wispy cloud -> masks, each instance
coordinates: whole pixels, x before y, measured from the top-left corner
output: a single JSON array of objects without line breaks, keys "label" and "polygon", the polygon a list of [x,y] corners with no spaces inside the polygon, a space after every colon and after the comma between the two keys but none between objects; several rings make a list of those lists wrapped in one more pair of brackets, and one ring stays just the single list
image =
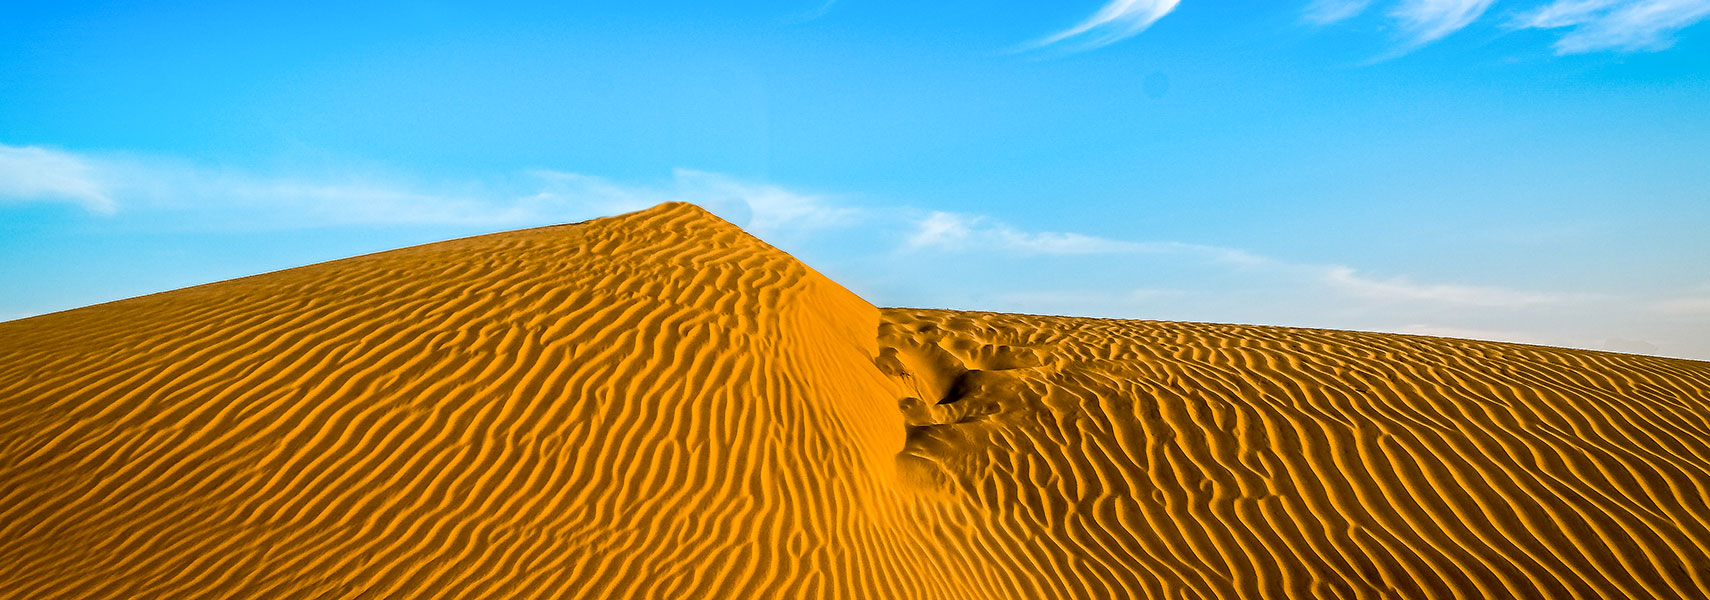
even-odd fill
[{"label": "wispy cloud", "polygon": [[1370,4],[1372,0],[1313,0],[1303,12],[1303,17],[1307,22],[1317,25],[1326,25],[1346,20],[1356,16],[1363,12]]},{"label": "wispy cloud", "polygon": [[801,13],[793,15],[784,20],[789,24],[799,24],[817,20],[823,17],[831,10],[838,0],[824,0],[811,9]]},{"label": "wispy cloud", "polygon": [[180,224],[194,227],[196,218],[206,218],[206,224],[240,218],[274,227],[356,224],[506,223],[518,217],[521,201],[511,203],[495,202],[469,189],[430,191],[373,177],[340,176],[335,178],[271,177],[229,169],[202,168],[171,161],[72,152],[0,144],[0,201],[56,201],[74,204],[102,217],[139,216],[164,213],[178,215]]},{"label": "wispy cloud", "polygon": [[913,231],[905,240],[905,249],[916,250],[931,248],[959,251],[966,250],[1000,250],[1026,254],[1064,255],[1077,254],[1095,254],[1134,251],[1143,249],[1137,244],[1072,233],[1044,232],[1038,233],[1024,232],[986,217],[938,211],[933,211],[917,222]]},{"label": "wispy cloud", "polygon": [[105,156],[0,144],[0,202],[63,202],[79,206],[96,215],[174,215],[175,227],[208,229],[308,227],[330,225],[451,225],[515,227],[572,221],[627,212],[669,201],[696,203],[758,233],[777,235],[787,231],[806,231],[845,224],[859,217],[854,209],[837,205],[823,196],[714,173],[684,169],[673,171],[668,181],[655,183],[623,182],[565,171],[535,170],[496,182],[422,183],[378,175],[269,175],[231,169],[199,167],[170,161]]},{"label": "wispy cloud", "polygon": [[[1396,331],[1634,351],[1654,346],[1671,355],[1710,356],[1702,326],[1710,320],[1710,287],[1683,289],[1667,295],[1608,295],[1371,276],[1349,265],[1294,261],[1240,248],[1166,240],[1118,239],[1072,232],[1029,230],[986,216],[899,206],[883,207],[773,183],[683,168],[655,181],[635,182],[557,170],[537,170],[477,181],[436,183],[392,176],[275,175],[160,160],[0,145],[0,202],[61,202],[89,212],[92,218],[192,231],[360,225],[366,231],[381,227],[441,224],[469,232],[565,222],[630,211],[672,200],[697,203],[816,265],[837,268],[836,278],[858,290],[891,290],[869,298],[884,303],[1120,317],[1279,324]],[[895,240],[890,252],[874,247],[874,240]]]},{"label": "wispy cloud", "polygon": [[1276,262],[1238,249],[1170,241],[1126,241],[1069,232],[1039,232],[1022,230],[984,215],[972,215],[940,211],[932,211],[912,223],[911,230],[903,242],[903,251],[930,249],[956,252],[995,251],[1024,256],[1060,256],[1143,253],[1156,254],[1173,253],[1194,255],[1214,261],[1247,266]]},{"label": "wispy cloud", "polygon": [[1072,232],[1052,231],[1025,231],[983,215],[971,215],[933,210],[912,224],[903,244],[903,251],[937,250],[942,251],[997,251],[1018,256],[1132,255],[1139,252],[1148,255],[1193,255],[1208,261],[1251,267],[1276,261],[1233,248],[1166,241],[1128,241]]},{"label": "wispy cloud", "polygon": [[1527,27],[1554,28],[1577,25],[1595,19],[1623,2],[1623,0],[1559,0],[1521,14],[1515,18],[1515,24]]},{"label": "wispy cloud", "polygon": [[1710,17],[1710,0],[1558,0],[1537,9],[1519,14],[1512,22],[1513,27],[1540,29],[1568,29],[1555,43],[1554,48],[1558,54],[1575,54],[1602,51],[1654,51],[1671,47],[1678,31]]},{"label": "wispy cloud", "polygon": [[1563,304],[1588,299],[1587,295],[1524,291],[1505,288],[1443,284],[1417,284],[1402,278],[1379,280],[1359,276],[1354,269],[1344,266],[1332,266],[1324,268],[1323,275],[1325,281],[1337,288],[1359,296],[1380,300],[1417,301],[1448,305],[1518,308]]},{"label": "wispy cloud", "polygon": [[1489,8],[1494,0],[1402,0],[1389,13],[1409,36],[1409,42],[1415,45],[1423,45],[1440,39],[1473,23]]},{"label": "wispy cloud", "polygon": [[1270,324],[1396,332],[1680,356],[1710,356],[1701,331],[1710,311],[1710,286],[1663,297],[1570,290],[1537,289],[1448,281],[1427,281],[1405,276],[1374,276],[1350,265],[1294,261],[1237,248],[1162,240],[1124,240],[1067,232],[1027,230],[987,216],[937,211],[913,211],[913,218],[899,219],[893,214],[906,208],[879,212],[863,226],[898,227],[898,253],[869,263],[879,281],[890,281],[898,272],[913,279],[908,298],[879,299],[886,303],[1087,316]]},{"label": "wispy cloud", "polygon": [[907,251],[934,250],[961,252],[1000,252],[1030,256],[1054,256],[1108,254],[1185,254],[1232,266],[1265,269],[1299,279],[1323,284],[1336,291],[1370,300],[1500,308],[1521,308],[1556,305],[1585,301],[1595,297],[1585,294],[1527,291],[1496,287],[1447,284],[1419,284],[1404,278],[1376,279],[1359,275],[1354,268],[1342,265],[1320,265],[1297,263],[1256,254],[1240,249],[1172,241],[1126,241],[1066,232],[1031,232],[1018,229],[985,216],[934,211],[917,221],[903,244]]},{"label": "wispy cloud", "polygon": [[[1710,0],[1553,0],[1510,16],[1508,26],[1513,29],[1566,29],[1553,46],[1558,54],[1574,54],[1604,51],[1632,52],[1661,50],[1672,46],[1679,31],[1710,17]],[[1376,62],[1402,55],[1461,30],[1476,22],[1488,12],[1495,0],[1394,0],[1386,14],[1403,36],[1402,46],[1374,60]],[[1302,20],[1313,25],[1326,25],[1351,19],[1365,12],[1374,0],[1311,0],[1302,11]]]},{"label": "wispy cloud", "polygon": [[1077,25],[1034,42],[1030,47],[1037,48],[1071,41],[1080,43],[1084,49],[1104,46],[1138,34],[1175,9],[1180,0],[1112,0],[1092,15]]},{"label": "wispy cloud", "polygon": [[27,201],[68,202],[99,214],[112,214],[116,209],[116,205],[96,165],[75,154],[33,146],[19,147],[0,144],[0,202],[23,202]]},{"label": "wispy cloud", "polygon": [[720,174],[687,169],[676,169],[669,184],[650,185],[619,182],[595,176],[555,171],[534,171],[547,185],[529,199],[535,204],[596,211],[601,214],[614,214],[636,210],[669,201],[682,201],[697,204],[759,235],[778,235],[805,232],[853,224],[861,218],[860,210],[834,203],[823,195],[807,193],[768,183],[748,181]]}]

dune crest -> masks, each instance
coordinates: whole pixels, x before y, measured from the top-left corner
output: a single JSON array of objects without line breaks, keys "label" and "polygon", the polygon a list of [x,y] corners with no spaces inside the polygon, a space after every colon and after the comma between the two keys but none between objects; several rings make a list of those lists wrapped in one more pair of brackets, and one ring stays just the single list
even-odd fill
[{"label": "dune crest", "polygon": [[877,308],[796,260],[693,205],[673,203],[618,217],[455,240],[286,270],[0,324],[0,598],[721,598],[1464,598],[1710,597],[1710,363],[1449,339],[1334,331]]}]

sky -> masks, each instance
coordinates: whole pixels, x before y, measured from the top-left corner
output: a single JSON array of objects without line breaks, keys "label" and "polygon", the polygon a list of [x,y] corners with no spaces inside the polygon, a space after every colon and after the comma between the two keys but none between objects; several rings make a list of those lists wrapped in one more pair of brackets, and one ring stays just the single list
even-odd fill
[{"label": "sky", "polygon": [[15,1],[0,6],[0,321],[408,245],[615,214],[675,199],[699,203],[881,305],[1384,331],[1543,344],[1710,360],[1710,33],[1710,0],[1065,0],[1061,2],[904,2],[884,0],[774,0],[753,2],[283,3]]}]

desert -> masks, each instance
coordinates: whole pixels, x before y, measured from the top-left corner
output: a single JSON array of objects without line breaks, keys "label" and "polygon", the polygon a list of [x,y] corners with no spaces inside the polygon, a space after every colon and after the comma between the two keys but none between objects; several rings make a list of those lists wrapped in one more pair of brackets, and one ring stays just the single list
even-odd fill
[{"label": "desert", "polygon": [[0,600],[1710,600],[1710,25],[1710,0],[1097,0],[419,1],[0,0]]},{"label": "desert", "polygon": [[1710,362],[1437,337],[1294,328],[876,307],[791,256],[692,204],[669,203],[632,214],[409,247],[0,323],[0,598],[1706,598],[1710,587]]}]

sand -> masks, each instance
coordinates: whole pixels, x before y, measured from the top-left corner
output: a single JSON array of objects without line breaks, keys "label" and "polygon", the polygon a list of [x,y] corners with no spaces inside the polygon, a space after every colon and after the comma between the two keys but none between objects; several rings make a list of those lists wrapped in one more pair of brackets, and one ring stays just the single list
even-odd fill
[{"label": "sand", "polygon": [[1305,329],[877,308],[791,257],[692,205],[669,204],[619,217],[442,242],[232,280],[0,324],[0,598],[1710,598],[1710,363],[1454,339]]}]

